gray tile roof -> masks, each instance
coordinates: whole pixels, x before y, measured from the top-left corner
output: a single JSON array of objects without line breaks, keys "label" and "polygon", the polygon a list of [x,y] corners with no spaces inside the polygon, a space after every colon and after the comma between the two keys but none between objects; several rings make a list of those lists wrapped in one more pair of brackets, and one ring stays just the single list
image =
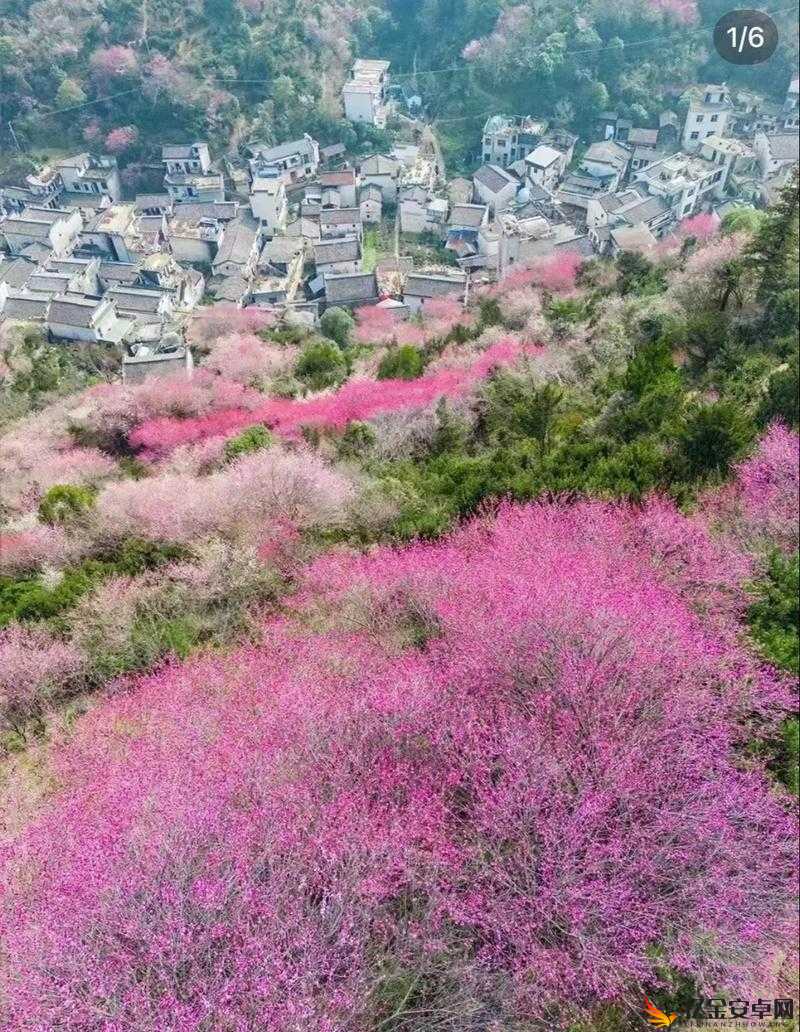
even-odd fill
[{"label": "gray tile roof", "polygon": [[650,221],[657,218],[666,213],[669,209],[664,200],[657,196],[652,196],[638,203],[619,212],[622,218],[631,225]]},{"label": "gray tile roof", "polygon": [[213,265],[217,265],[227,262],[231,262],[242,265],[246,264],[252,252],[256,237],[254,230],[240,222],[230,224],[226,230]]},{"label": "gray tile roof", "polygon": [[628,143],[635,145],[640,145],[648,147],[655,147],[658,139],[658,130],[654,129],[642,128],[633,127],[628,134]]},{"label": "gray tile roof", "polygon": [[325,209],[320,212],[320,223],[322,226],[331,225],[341,225],[360,224],[362,221],[361,210],[357,207],[351,208]]},{"label": "gray tile roof", "polygon": [[166,193],[160,193],[158,194],[137,194],[135,198],[135,206],[138,211],[142,211],[153,208],[168,209],[173,206],[173,199]]},{"label": "gray tile roof", "polygon": [[326,302],[330,304],[339,302],[346,303],[368,302],[378,296],[377,280],[374,273],[352,273],[348,274],[324,274]]},{"label": "gray tile roof", "polygon": [[46,321],[48,310],[51,300],[50,295],[35,295],[22,292],[15,294],[9,294],[0,313],[2,319],[22,321]]},{"label": "gray tile roof", "polygon": [[471,228],[479,228],[483,223],[487,210],[485,205],[462,204],[453,206],[448,223],[453,226],[461,226]]},{"label": "gray tile roof", "polygon": [[465,275],[459,278],[434,274],[412,273],[406,279],[405,294],[425,298],[444,296],[463,293],[465,284]]},{"label": "gray tile roof", "polygon": [[48,323],[85,328],[91,327],[93,319],[100,303],[98,299],[89,299],[78,297],[53,297],[50,306],[48,318]]},{"label": "gray tile roof", "polygon": [[259,256],[259,263],[285,264],[292,261],[294,257],[304,249],[304,242],[302,238],[292,237],[276,237],[265,242]]},{"label": "gray tile roof", "polygon": [[114,301],[118,310],[134,311],[138,313],[157,313],[164,294],[160,291],[143,289],[134,289],[119,287],[113,287],[107,291],[107,296]]},{"label": "gray tile roof", "polygon": [[22,219],[6,219],[0,223],[0,231],[7,236],[14,236],[27,237],[45,240],[49,238],[51,226],[47,223]]},{"label": "gray tile roof", "polygon": [[358,240],[354,237],[347,237],[329,241],[322,241],[314,245],[313,252],[315,264],[317,265],[335,262],[354,261],[358,260],[360,253]]},{"label": "gray tile roof", "polygon": [[174,204],[173,213],[176,218],[190,220],[194,219],[209,218],[225,221],[231,221],[236,217],[238,205],[234,201],[212,202],[193,202],[181,201]]},{"label": "gray tile roof", "polygon": [[402,163],[397,159],[384,155],[372,155],[362,160],[360,164],[360,170],[362,175],[388,175],[392,176],[398,173]]},{"label": "gray tile roof", "polygon": [[135,264],[107,261],[100,262],[99,275],[101,279],[107,282],[114,282],[131,284],[137,282],[139,275],[139,266]]},{"label": "gray tile roof", "polygon": [[249,289],[248,281],[240,275],[236,274],[231,276],[219,278],[213,285],[213,292],[215,297],[219,300],[225,300],[233,302],[238,302],[248,293]]},{"label": "gray tile roof", "polygon": [[24,286],[28,280],[36,271],[37,267],[31,262],[23,258],[19,258],[0,262],[0,283],[7,283],[10,288],[19,288]]},{"label": "gray tile roof", "polygon": [[498,193],[504,189],[512,185],[518,185],[516,178],[502,169],[494,165],[489,164],[483,166],[476,171],[473,176],[474,181],[481,184],[494,193]]},{"label": "gray tile roof", "polygon": [[798,145],[800,140],[800,136],[796,133],[788,133],[769,135],[768,139],[770,155],[775,160],[798,161],[799,154]]},{"label": "gray tile roof", "polygon": [[272,146],[264,144],[252,144],[249,149],[253,155],[265,162],[278,161],[296,154],[302,154],[309,158],[313,157],[314,147],[314,141],[310,138],[303,138]]},{"label": "gray tile roof", "polygon": [[71,276],[62,274],[41,272],[30,277],[26,286],[28,290],[45,293],[60,294],[65,292],[68,288]]},{"label": "gray tile roof", "polygon": [[63,209],[55,209],[40,207],[33,205],[26,205],[22,213],[22,217],[27,220],[44,223],[51,226],[69,217],[71,213]]},{"label": "gray tile roof", "polygon": [[162,160],[190,160],[195,158],[191,148],[203,145],[201,141],[194,141],[194,143],[174,145],[166,145],[162,146]]}]

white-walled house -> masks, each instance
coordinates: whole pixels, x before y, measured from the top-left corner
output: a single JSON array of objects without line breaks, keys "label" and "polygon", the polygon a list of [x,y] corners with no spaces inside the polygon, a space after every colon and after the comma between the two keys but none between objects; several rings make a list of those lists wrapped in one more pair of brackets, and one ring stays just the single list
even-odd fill
[{"label": "white-walled house", "polygon": [[357,59],[353,65],[350,78],[343,86],[342,95],[345,117],[349,120],[379,126],[385,125],[389,61],[364,59]]},{"label": "white-walled house", "polygon": [[556,188],[566,168],[567,159],[565,154],[546,144],[541,144],[525,157],[526,178],[531,182],[547,190],[552,193]]},{"label": "white-walled house", "polygon": [[519,180],[515,176],[498,166],[492,165],[484,165],[473,174],[474,191],[476,200],[486,204],[492,213],[504,211],[514,200],[521,185]]},{"label": "white-walled house", "polygon": [[682,135],[682,148],[689,153],[699,150],[702,141],[713,135],[723,136],[733,108],[726,84],[708,84],[693,88],[690,92],[688,109]]},{"label": "white-walled house", "polygon": [[0,233],[5,239],[10,252],[16,255],[30,244],[41,243],[56,255],[66,255],[71,251],[82,228],[81,212],[28,206],[19,214],[12,214],[0,221]]},{"label": "white-walled house", "polygon": [[284,180],[275,174],[269,176],[258,176],[253,179],[250,196],[250,205],[253,216],[259,220],[263,229],[271,235],[285,228],[288,212],[288,205]]},{"label": "white-walled house", "polygon": [[91,343],[109,342],[118,343],[124,334],[125,324],[119,320],[113,301],[106,296],[100,299],[69,295],[54,297],[50,304],[47,320],[47,326],[51,335],[60,339]]}]

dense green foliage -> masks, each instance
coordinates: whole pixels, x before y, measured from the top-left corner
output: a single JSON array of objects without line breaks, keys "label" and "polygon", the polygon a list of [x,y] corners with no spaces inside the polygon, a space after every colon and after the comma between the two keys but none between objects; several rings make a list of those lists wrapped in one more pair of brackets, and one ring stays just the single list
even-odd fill
[{"label": "dense green foliage", "polygon": [[42,522],[52,525],[57,524],[67,524],[86,512],[93,505],[95,493],[91,488],[67,484],[65,485],[56,485],[47,491],[39,505],[39,516]]},{"label": "dense green foliage", "polygon": [[106,579],[113,576],[136,576],[185,555],[185,551],[175,546],[163,545],[133,539],[126,541],[114,551],[84,560],[65,569],[54,583],[49,583],[39,576],[0,576],[0,628],[14,620],[25,621],[38,621],[63,616],[85,595]]},{"label": "dense green foliage", "polygon": [[272,436],[261,423],[247,428],[237,435],[227,440],[224,449],[224,454],[227,461],[233,461],[243,455],[257,451],[267,447],[272,443]]},{"label": "dense green foliage", "polygon": [[339,385],[346,378],[348,370],[346,358],[336,343],[329,339],[311,340],[302,350],[295,369],[295,376],[313,390],[318,390]]},{"label": "dense green foliage", "polygon": [[800,640],[797,633],[800,623],[800,562],[797,554],[789,559],[776,552],[771,558],[765,578],[755,586],[754,591],[756,598],[749,612],[749,619],[753,636],[771,661],[780,667],[800,674]]},{"label": "dense green foliage", "polygon": [[420,376],[424,368],[424,358],[422,352],[417,348],[411,345],[402,345],[389,351],[380,362],[378,373],[378,379],[396,379],[411,380]]}]

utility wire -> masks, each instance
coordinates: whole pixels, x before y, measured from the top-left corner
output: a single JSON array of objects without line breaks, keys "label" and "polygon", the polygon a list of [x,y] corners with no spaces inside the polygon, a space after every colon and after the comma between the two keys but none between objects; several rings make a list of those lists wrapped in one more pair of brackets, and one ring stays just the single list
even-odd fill
[{"label": "utility wire", "polygon": [[[81,103],[53,109],[39,109],[34,113],[38,117],[45,117],[81,109],[126,95],[141,92],[141,85],[131,89],[91,99]],[[679,34],[657,37],[623,44],[622,51],[628,50],[632,48],[682,40],[688,35],[710,32],[708,27],[699,27],[693,30],[687,30]],[[469,70],[472,65],[465,65],[403,73],[392,73],[391,77],[392,81],[403,78],[412,78],[420,76],[455,74]],[[255,79],[219,78],[214,77],[203,81],[214,83],[224,83],[230,85],[241,84],[245,85],[268,84],[273,82],[274,78]],[[602,47],[578,50],[565,50],[562,55],[569,56],[599,53],[618,48],[607,44]],[[795,11],[795,6],[762,12],[770,16]],[[440,121],[460,121],[465,119],[459,118]],[[467,118],[480,116],[463,116]]]}]

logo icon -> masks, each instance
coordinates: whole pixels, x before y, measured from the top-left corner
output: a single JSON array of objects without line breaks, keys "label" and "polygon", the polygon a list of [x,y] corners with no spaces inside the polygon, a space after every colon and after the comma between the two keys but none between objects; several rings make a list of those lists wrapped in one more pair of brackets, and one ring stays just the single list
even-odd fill
[{"label": "logo icon", "polygon": [[644,999],[644,1009],[648,1016],[648,1023],[656,1028],[665,1029],[672,1025],[678,1019],[678,1013],[673,1013],[668,1015],[657,1007],[645,996]]}]

